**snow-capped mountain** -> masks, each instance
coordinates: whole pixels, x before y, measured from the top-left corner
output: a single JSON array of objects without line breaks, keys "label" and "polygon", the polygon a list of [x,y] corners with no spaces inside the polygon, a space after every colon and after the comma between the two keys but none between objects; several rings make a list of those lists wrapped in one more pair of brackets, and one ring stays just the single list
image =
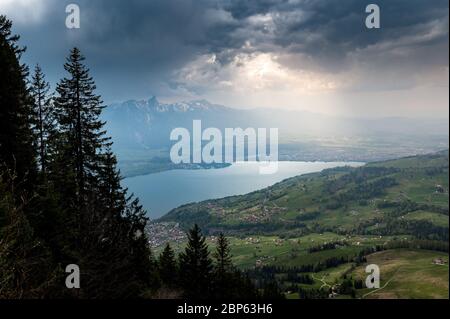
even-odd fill
[{"label": "snow-capped mountain", "polygon": [[[199,100],[171,103],[160,103],[155,96],[145,100],[131,100],[120,103],[114,103],[105,108],[102,117],[107,122],[106,129],[113,138],[115,151],[119,153],[124,150],[129,154],[136,154],[136,151],[169,148],[174,142],[170,140],[170,133],[174,128],[181,127],[191,130],[193,120],[202,120],[202,128],[213,127],[223,130],[225,128],[278,128],[279,132],[280,143],[296,143],[310,141],[316,143],[340,145],[336,141],[345,141],[345,145],[349,144],[362,146],[360,141],[372,141],[376,140],[382,145],[395,145],[401,148],[408,147],[414,150],[421,151],[421,145],[427,145],[431,142],[438,148],[448,147],[448,119],[430,119],[384,118],[375,119],[331,117],[327,115],[302,111],[290,111],[278,109],[276,104],[273,109],[261,109],[245,110],[231,108],[211,103],[205,100]],[[405,140],[412,145],[405,145]]]},{"label": "snow-capped mountain", "polygon": [[146,100],[129,100],[125,102],[121,103],[113,103],[108,107],[108,111],[115,111],[119,110],[124,111],[130,111],[137,110],[147,112],[183,112],[202,111],[211,110],[216,111],[225,109],[225,107],[220,105],[210,103],[206,100],[199,100],[176,102],[172,104],[168,103],[160,103],[155,96],[154,96]]},{"label": "snow-capped mountain", "polygon": [[169,136],[172,129],[178,127],[182,127],[191,128],[193,119],[199,119],[206,125],[217,127],[222,127],[226,123],[234,123],[236,119],[240,122],[238,114],[240,111],[211,103],[205,100],[198,100],[172,103],[160,103],[156,97],[152,97],[147,100],[129,100],[122,103],[115,103],[108,106],[103,113],[103,118],[107,123],[107,129],[113,138],[117,148],[133,148],[137,147],[152,148],[157,148],[166,146],[170,144]]}]

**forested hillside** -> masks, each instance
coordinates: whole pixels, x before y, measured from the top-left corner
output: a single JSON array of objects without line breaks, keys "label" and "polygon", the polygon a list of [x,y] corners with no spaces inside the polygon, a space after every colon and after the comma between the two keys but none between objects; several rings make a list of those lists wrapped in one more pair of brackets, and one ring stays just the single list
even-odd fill
[{"label": "forested hillside", "polygon": [[265,189],[241,196],[235,196],[181,206],[162,217],[159,221],[177,221],[185,228],[196,222],[211,234],[221,231],[231,234],[281,234],[285,237],[294,237],[311,233],[334,232],[339,234],[380,235],[410,235],[421,239],[440,240],[448,240],[448,151],[435,154],[418,156],[383,162],[371,163],[359,168],[341,167],[288,179]]}]

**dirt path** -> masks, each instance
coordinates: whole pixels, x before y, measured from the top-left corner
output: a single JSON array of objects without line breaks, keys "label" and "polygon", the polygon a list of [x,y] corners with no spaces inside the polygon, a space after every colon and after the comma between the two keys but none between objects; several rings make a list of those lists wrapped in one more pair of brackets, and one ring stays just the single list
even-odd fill
[{"label": "dirt path", "polygon": [[317,278],[316,278],[314,274],[312,274],[312,278],[315,280],[317,280],[321,282],[322,284],[319,289],[322,289],[322,287],[326,287],[326,286],[331,288],[331,285],[326,282],[325,283],[325,279],[326,275],[324,275],[321,279]]},{"label": "dirt path", "polygon": [[383,286],[370,292],[365,294],[360,298],[363,299],[367,296],[371,294],[379,291],[387,287],[387,286],[392,280],[395,276],[399,270],[401,268],[398,268],[392,276]]}]

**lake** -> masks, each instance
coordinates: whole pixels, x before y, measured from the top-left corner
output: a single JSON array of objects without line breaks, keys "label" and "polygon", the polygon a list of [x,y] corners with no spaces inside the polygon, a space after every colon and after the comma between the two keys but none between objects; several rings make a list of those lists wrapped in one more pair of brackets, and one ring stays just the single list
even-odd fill
[{"label": "lake", "polygon": [[359,162],[305,162],[288,161],[279,163],[278,171],[270,175],[259,175],[259,162],[245,162],[235,163],[228,167],[219,169],[173,170],[127,178],[122,181],[122,185],[139,197],[141,203],[147,211],[148,216],[152,219],[160,217],[172,209],[184,204],[234,195],[244,194],[267,187],[290,177],[308,173],[317,172],[327,168],[342,166],[360,166],[364,164]]}]

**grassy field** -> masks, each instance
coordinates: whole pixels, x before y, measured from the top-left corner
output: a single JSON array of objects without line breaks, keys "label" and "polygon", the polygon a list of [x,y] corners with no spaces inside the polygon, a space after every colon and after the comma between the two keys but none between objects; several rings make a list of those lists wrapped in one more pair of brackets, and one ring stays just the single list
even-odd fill
[{"label": "grassy field", "polygon": [[[449,298],[449,279],[448,254],[433,251],[417,250],[397,249],[374,253],[367,257],[367,264],[375,264],[379,266],[381,278],[380,289],[375,290],[371,289],[365,289],[357,290],[357,296],[360,298],[377,298],[381,299],[392,298]],[[367,275],[364,271],[365,265],[355,269],[351,274],[355,278],[365,279]],[[439,265],[433,264],[433,260],[439,257],[446,261],[446,265]]]},{"label": "grassy field", "polygon": [[[228,237],[233,258],[233,262],[238,268],[243,269],[256,267],[257,262],[260,266],[265,265],[284,266],[288,267],[293,266],[298,266],[317,263],[331,257],[336,257],[345,256],[352,257],[359,253],[364,247],[372,247],[376,245],[381,245],[392,239],[392,237],[366,236],[344,236],[333,233],[325,233],[321,234],[311,234],[296,238],[283,239],[277,236],[251,236],[244,238],[232,237]],[[308,252],[308,248],[330,242],[338,241],[345,240],[349,245],[336,249],[310,253]],[[175,252],[178,253],[184,249],[186,243],[172,243]],[[215,237],[210,237],[207,237],[207,243],[212,253],[214,249],[215,243]],[[162,251],[163,246],[154,249],[156,256]]]},{"label": "grassy field", "polygon": [[[238,267],[243,269],[253,267],[258,263],[260,265],[269,265],[290,267],[316,263],[331,257],[337,257],[344,256],[351,257],[356,255],[359,251],[365,247],[369,247],[386,242],[387,238],[354,236],[347,239],[349,245],[336,249],[312,253],[307,252],[310,247],[347,238],[333,233],[324,233],[322,234],[312,234],[297,238],[284,239],[274,236],[264,236],[248,237],[247,239],[231,238],[231,247],[234,262]],[[248,238],[258,241],[257,243],[252,243]]]},{"label": "grassy field", "polygon": [[410,220],[424,220],[428,221],[437,226],[446,227],[448,227],[449,223],[449,219],[448,216],[431,212],[420,210],[412,212],[404,216],[405,219]]},{"label": "grassy field", "polygon": [[[382,290],[356,289],[357,298],[448,298],[448,263],[442,266],[431,263],[434,258],[441,257],[448,262],[448,253],[421,250],[401,249],[391,250],[398,247],[423,247],[425,241],[434,245],[425,247],[441,251],[446,250],[438,245],[448,242],[449,214],[449,196],[448,185],[449,172],[448,152],[426,155],[368,164],[359,168],[337,168],[291,178],[264,189],[243,195],[185,205],[174,210],[160,220],[177,223],[186,230],[196,223],[208,234],[209,249],[214,250],[215,235],[220,231],[225,233],[229,239],[234,263],[239,269],[250,269],[262,266],[286,266],[276,275],[288,298],[299,298],[297,291],[325,289],[324,295],[328,296],[328,288],[344,283],[336,298],[349,298],[355,291],[348,292],[348,275],[352,278],[352,290],[356,279],[365,279],[367,275],[363,266],[355,266],[363,259],[355,257],[364,249],[371,248],[366,253],[374,252],[375,245],[389,249],[367,256],[367,262],[380,265]],[[310,284],[287,281],[286,268],[314,265],[319,267],[304,267],[318,272],[308,274],[315,280]],[[309,252],[309,247],[338,242],[343,242],[332,249]],[[174,247],[177,252],[183,249],[184,243],[175,243]],[[319,271],[327,261],[327,267],[338,264],[339,266]],[[416,240],[422,240],[421,244],[410,245]]]}]

